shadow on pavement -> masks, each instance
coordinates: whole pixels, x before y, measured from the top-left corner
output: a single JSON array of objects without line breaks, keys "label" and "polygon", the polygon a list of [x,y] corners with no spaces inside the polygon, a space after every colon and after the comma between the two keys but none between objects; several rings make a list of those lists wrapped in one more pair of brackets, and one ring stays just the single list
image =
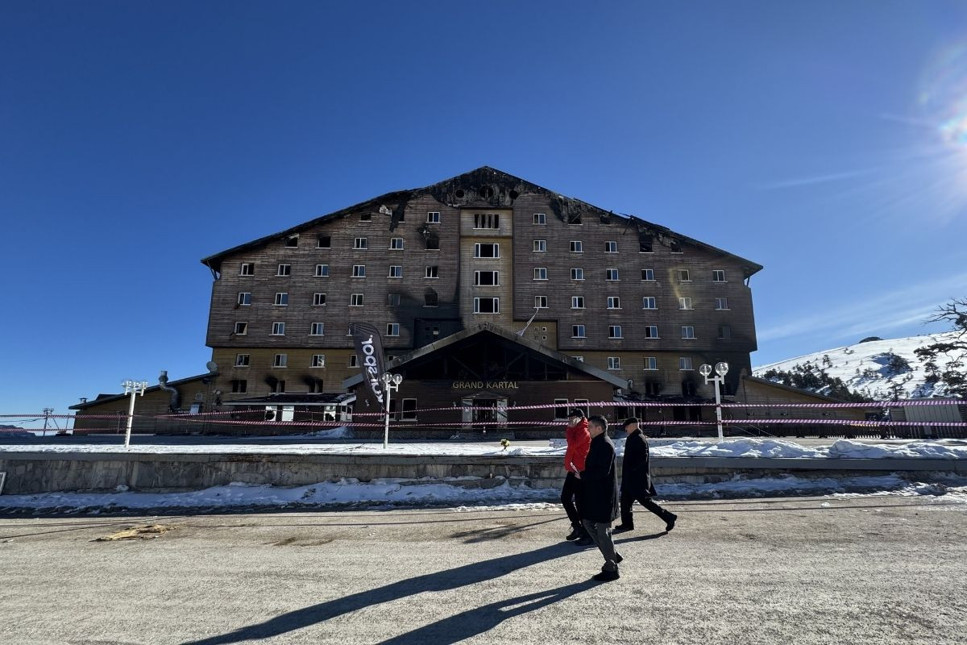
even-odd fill
[{"label": "shadow on pavement", "polygon": [[[320,623],[335,617],[369,607],[426,592],[449,590],[493,579],[523,568],[579,552],[569,543],[558,543],[538,549],[415,577],[289,612],[260,623],[242,627],[232,632],[187,642],[183,645],[218,645],[273,637]],[[459,640],[488,629],[507,617],[539,608],[575,594],[594,585],[589,581],[491,604],[446,619],[414,631],[409,636],[420,637],[408,642],[453,642],[446,639],[446,634],[455,634],[454,639]],[[531,603],[503,612],[503,607],[523,603]],[[387,642],[404,642],[401,635]],[[466,625],[453,621],[464,620]]]}]

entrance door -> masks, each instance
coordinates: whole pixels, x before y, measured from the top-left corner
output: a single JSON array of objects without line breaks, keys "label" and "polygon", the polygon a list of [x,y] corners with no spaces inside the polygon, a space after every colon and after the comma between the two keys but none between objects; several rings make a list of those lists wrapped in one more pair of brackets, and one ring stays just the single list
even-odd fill
[{"label": "entrance door", "polygon": [[479,397],[474,399],[473,404],[476,409],[473,410],[473,421],[475,426],[484,429],[506,428],[507,424],[507,399],[502,398]]}]

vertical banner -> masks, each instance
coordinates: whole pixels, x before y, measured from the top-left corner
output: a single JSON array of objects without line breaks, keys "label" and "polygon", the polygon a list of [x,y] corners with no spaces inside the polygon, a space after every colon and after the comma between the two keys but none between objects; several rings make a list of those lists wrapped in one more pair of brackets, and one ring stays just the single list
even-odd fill
[{"label": "vertical banner", "polygon": [[384,355],[379,331],[372,325],[367,323],[350,323],[350,329],[355,345],[358,363],[361,367],[363,378],[380,406],[384,406],[384,398],[383,383],[381,379],[384,372]]}]

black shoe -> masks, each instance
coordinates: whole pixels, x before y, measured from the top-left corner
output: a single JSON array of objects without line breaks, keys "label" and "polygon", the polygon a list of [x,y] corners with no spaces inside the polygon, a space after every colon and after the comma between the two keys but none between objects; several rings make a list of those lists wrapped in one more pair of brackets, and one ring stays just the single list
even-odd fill
[{"label": "black shoe", "polygon": [[603,571],[593,576],[592,575],[592,579],[597,581],[604,582],[613,581],[619,579],[620,577],[618,570],[612,571]]},{"label": "black shoe", "polygon": [[573,543],[579,546],[589,546],[594,544],[594,542],[590,536],[584,535]]},{"label": "black shoe", "polygon": [[670,513],[666,517],[666,532],[670,532],[674,527],[677,519],[677,515]]},{"label": "black shoe", "polygon": [[634,526],[629,524],[620,524],[612,530],[612,534],[626,532],[634,530]]},{"label": "black shoe", "polygon": [[569,534],[564,538],[568,541],[576,540],[586,533],[582,527],[574,526]]}]

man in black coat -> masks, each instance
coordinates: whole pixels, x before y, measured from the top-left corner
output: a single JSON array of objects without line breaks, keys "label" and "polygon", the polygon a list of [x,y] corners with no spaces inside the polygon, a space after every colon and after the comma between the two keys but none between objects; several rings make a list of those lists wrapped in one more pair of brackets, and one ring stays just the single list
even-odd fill
[{"label": "man in black coat", "polygon": [[591,437],[590,448],[585,461],[585,469],[579,474],[582,481],[582,522],[588,534],[604,556],[605,562],[601,572],[592,578],[599,581],[611,581],[619,578],[618,563],[623,559],[616,551],[611,535],[611,523],[618,517],[619,509],[615,446],[607,434],[607,420],[596,415],[589,418],[588,430]]},{"label": "man in black coat", "polygon": [[620,504],[621,524],[615,528],[615,533],[634,530],[632,506],[637,500],[649,511],[666,521],[666,533],[674,528],[677,516],[661,507],[650,499],[656,495],[650,471],[650,458],[648,442],[639,428],[639,420],[634,416],[622,422],[627,435],[623,457]]}]

